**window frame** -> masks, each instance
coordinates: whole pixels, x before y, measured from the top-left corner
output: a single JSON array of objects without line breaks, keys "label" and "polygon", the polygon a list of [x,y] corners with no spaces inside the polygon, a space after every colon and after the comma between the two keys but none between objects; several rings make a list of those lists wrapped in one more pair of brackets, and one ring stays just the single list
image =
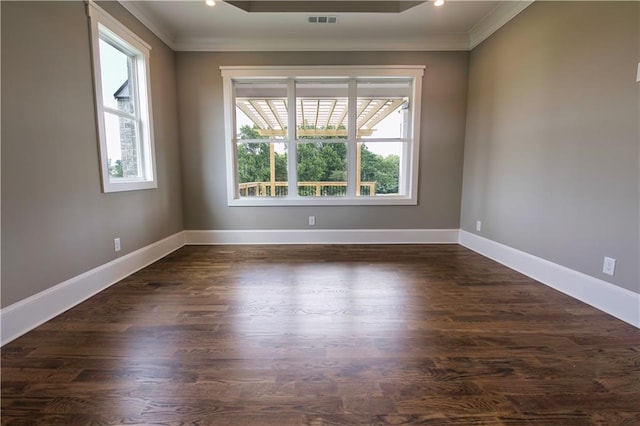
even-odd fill
[{"label": "window frame", "polygon": [[[101,187],[103,193],[151,189],[157,188],[157,181],[152,114],[150,77],[150,56],[151,46],[121,23],[93,2],[89,0],[86,4],[87,14],[89,18],[94,94],[100,164]],[[106,113],[122,118],[133,120],[137,129],[137,161],[142,170],[142,178],[115,178],[110,175],[109,168],[105,117]],[[126,55],[132,60],[132,75],[129,87],[134,106],[134,114],[112,108],[105,105],[102,84],[100,45],[101,39]]]},{"label": "window frame", "polygon": [[[302,206],[316,205],[320,206],[343,205],[417,205],[421,112],[422,82],[425,66],[421,65],[399,65],[391,66],[220,66],[223,82],[227,191],[227,206]],[[326,80],[348,81],[348,138],[338,141],[347,143],[347,196],[335,197],[324,196],[308,197],[298,195],[297,186],[297,147],[298,143],[313,142],[299,140],[296,134],[297,126],[295,108],[288,108],[288,123],[296,123],[287,127],[287,135],[284,140],[276,140],[272,142],[285,142],[289,145],[288,156],[288,177],[289,195],[285,197],[240,197],[238,189],[237,137],[234,81],[287,81],[288,105],[296,105],[296,83],[298,79],[302,81]],[[352,107],[357,101],[357,82],[361,81],[393,79],[410,79],[412,83],[411,104],[408,119],[410,124],[406,142],[408,146],[404,167],[404,180],[399,184],[404,185],[404,195],[366,196],[356,196],[356,172],[357,142],[368,142],[356,139],[356,126],[357,110]],[[242,140],[243,143],[266,141],[261,139],[256,141]]]}]

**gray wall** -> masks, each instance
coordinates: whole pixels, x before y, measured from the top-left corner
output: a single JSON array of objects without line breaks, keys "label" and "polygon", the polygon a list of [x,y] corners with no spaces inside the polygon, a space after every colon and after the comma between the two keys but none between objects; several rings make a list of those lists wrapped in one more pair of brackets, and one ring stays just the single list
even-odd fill
[{"label": "gray wall", "polygon": [[[123,255],[184,229],[306,229],[306,216],[316,214],[319,228],[457,228],[460,224],[460,203],[462,190],[462,228],[474,233],[476,219],[484,222],[480,235],[639,292],[639,105],[635,69],[640,56],[639,3],[535,3],[471,53],[455,52],[174,53],[115,2],[100,4],[152,45],[151,76],[159,189],[102,195],[100,186],[87,21],[82,2],[1,2],[2,36],[2,308],[115,258],[113,238],[122,237]],[[423,64],[427,67],[423,84],[419,206],[242,208],[226,207],[221,65],[348,65]],[[619,259],[615,278],[600,273],[603,255]],[[462,175],[464,148],[464,187]]]},{"label": "gray wall", "polygon": [[[127,253],[157,241],[183,229],[175,85],[175,54],[117,3],[100,4],[152,45],[151,60],[151,78],[158,179],[159,189],[107,194],[101,193],[87,17],[84,2],[1,2],[2,60],[2,308]],[[112,246],[114,237],[122,238],[122,251],[116,255]]]},{"label": "gray wall", "polygon": [[[475,233],[475,220],[482,220],[482,236],[640,293],[639,255],[639,85],[635,82],[637,64],[640,60],[639,7],[638,2],[536,2],[473,51],[470,62],[469,98],[465,153],[462,228]],[[601,273],[604,255],[618,260],[615,278]]]},{"label": "gray wall", "polygon": [[[467,88],[468,52],[387,52],[381,53],[331,52],[193,53],[179,52],[177,56],[178,104],[182,158],[185,228],[194,230],[207,229],[223,230],[236,229],[290,229],[307,228],[307,215],[316,214],[318,228],[342,229],[347,228],[419,228],[442,229],[459,227],[460,203]],[[420,163],[419,206],[300,207],[227,207],[226,191],[224,128],[222,84],[219,67],[223,65],[385,65],[389,64],[427,65],[423,82]]]}]

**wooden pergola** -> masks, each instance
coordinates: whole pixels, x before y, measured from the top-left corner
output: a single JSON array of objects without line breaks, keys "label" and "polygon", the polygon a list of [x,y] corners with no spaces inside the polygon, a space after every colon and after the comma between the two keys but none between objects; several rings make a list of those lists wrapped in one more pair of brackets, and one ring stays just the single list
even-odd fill
[{"label": "wooden pergola", "polygon": [[[297,122],[299,127],[297,133],[298,137],[347,137],[347,98],[337,98],[297,98]],[[239,98],[235,99],[237,107],[258,127],[257,132],[264,137],[285,137],[288,125],[288,111],[287,100],[282,98]],[[365,136],[372,136],[376,125],[398,108],[405,102],[405,98],[401,97],[393,98],[358,98],[356,136],[359,138]]]}]

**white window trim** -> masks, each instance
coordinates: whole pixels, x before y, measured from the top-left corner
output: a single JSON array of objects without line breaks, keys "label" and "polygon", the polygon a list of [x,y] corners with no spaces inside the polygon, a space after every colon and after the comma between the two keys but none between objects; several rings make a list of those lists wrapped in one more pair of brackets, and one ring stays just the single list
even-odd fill
[{"label": "white window trim", "polygon": [[[102,191],[106,193],[157,188],[157,181],[151,100],[150,74],[149,65],[151,46],[92,1],[87,0],[87,13],[90,23],[90,33],[95,104],[98,133]],[[135,49],[136,62],[137,92],[136,106],[140,112],[141,123],[139,132],[141,140],[141,155],[143,159],[143,165],[145,169],[145,179],[124,179],[116,181],[112,181],[109,173],[105,123],[104,115],[105,111],[114,113],[109,109],[105,109],[103,100],[99,42],[101,32],[107,33],[116,40],[120,40]]]},{"label": "white window trim", "polygon": [[[220,66],[223,83],[226,158],[227,198],[228,206],[302,206],[316,205],[320,206],[345,205],[417,205],[420,137],[422,82],[425,66],[416,65],[406,66],[309,66],[305,67],[291,66]],[[413,79],[411,113],[409,117],[413,134],[407,136],[411,142],[411,162],[407,166],[406,195],[370,197],[299,197],[296,191],[288,197],[250,197],[240,198],[238,194],[236,155],[237,149],[235,111],[234,81],[245,79],[251,80],[259,78],[283,80],[297,77],[314,78],[333,78],[340,79],[402,77]],[[355,186],[355,156],[350,151],[347,161],[348,185]],[[294,143],[288,153],[289,171],[297,161]],[[295,87],[288,87],[289,104],[295,104]],[[287,138],[291,141],[295,141],[295,126],[289,126]],[[355,84],[349,84],[349,98],[355,98]],[[289,108],[289,123],[295,122],[295,109]],[[289,187],[296,187],[297,176],[289,176]],[[355,121],[355,109],[350,108],[348,112],[354,116],[349,118],[349,123]],[[355,144],[349,144],[347,149],[355,151]],[[356,140],[354,135],[346,140]],[[350,126],[353,134],[356,127]]]}]

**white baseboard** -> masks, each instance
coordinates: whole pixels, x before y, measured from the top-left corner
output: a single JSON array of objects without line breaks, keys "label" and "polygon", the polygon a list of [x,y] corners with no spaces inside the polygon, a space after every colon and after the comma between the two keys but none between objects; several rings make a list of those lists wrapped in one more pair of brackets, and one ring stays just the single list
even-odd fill
[{"label": "white baseboard", "polygon": [[460,229],[460,244],[482,255],[498,262],[561,292],[596,308],[640,329],[640,294],[635,293],[607,282],[499,243]]},{"label": "white baseboard", "polygon": [[360,229],[356,230],[350,229],[343,230],[339,229],[323,230],[313,230],[195,230],[185,231],[185,242],[190,245],[255,244],[439,244],[458,244],[458,229]]},{"label": "white baseboard", "polygon": [[1,337],[0,347],[141,269],[185,245],[260,244],[460,244],[466,247],[626,322],[640,329],[640,295],[598,279],[465,231],[454,229],[427,229],[369,230],[244,230],[222,231],[183,231],[79,275],[48,289],[0,310]]},{"label": "white baseboard", "polygon": [[123,256],[72,278],[46,290],[29,297],[0,310],[1,336],[0,345],[4,345],[114,284],[132,274],[178,249],[184,245],[184,232],[180,232]]}]

